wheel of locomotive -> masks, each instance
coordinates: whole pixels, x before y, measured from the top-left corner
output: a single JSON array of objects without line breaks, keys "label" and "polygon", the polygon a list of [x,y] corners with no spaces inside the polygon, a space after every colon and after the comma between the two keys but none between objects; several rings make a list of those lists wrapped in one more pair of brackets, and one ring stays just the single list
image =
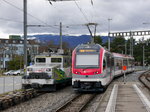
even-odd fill
[{"label": "wheel of locomotive", "polygon": [[22,85],[22,89],[30,89],[31,87],[32,86],[26,85]]},{"label": "wheel of locomotive", "polygon": [[52,87],[52,91],[54,91],[54,93],[57,89],[57,85],[55,83]]}]

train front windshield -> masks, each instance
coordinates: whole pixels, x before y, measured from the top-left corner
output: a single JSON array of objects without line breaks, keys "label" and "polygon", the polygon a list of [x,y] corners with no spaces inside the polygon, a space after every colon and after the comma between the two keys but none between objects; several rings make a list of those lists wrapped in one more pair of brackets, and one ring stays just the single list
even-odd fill
[{"label": "train front windshield", "polygon": [[99,55],[97,54],[77,54],[76,57],[76,68],[98,68],[99,66]]}]

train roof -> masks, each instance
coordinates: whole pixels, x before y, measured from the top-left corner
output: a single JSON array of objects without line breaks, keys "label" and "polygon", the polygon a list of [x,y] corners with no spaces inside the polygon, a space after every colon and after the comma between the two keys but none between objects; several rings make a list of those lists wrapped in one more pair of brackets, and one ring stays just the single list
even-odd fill
[{"label": "train roof", "polygon": [[39,63],[37,64],[36,64],[26,67],[29,68],[40,68],[38,67],[43,68],[49,67],[50,68],[59,67],[61,65],[55,64],[46,64],[42,63],[44,64]]},{"label": "train roof", "polygon": [[56,54],[39,54],[41,55],[36,55],[35,58],[39,58],[52,57],[68,57],[69,55]]},{"label": "train roof", "polygon": [[76,49],[87,49],[85,48],[89,49],[88,48],[98,49],[102,48],[102,46],[98,44],[81,44],[77,46]]},{"label": "train roof", "polygon": [[129,58],[133,59],[135,58],[129,55],[121,54],[117,53],[113,53],[111,54],[115,57],[122,58]]}]

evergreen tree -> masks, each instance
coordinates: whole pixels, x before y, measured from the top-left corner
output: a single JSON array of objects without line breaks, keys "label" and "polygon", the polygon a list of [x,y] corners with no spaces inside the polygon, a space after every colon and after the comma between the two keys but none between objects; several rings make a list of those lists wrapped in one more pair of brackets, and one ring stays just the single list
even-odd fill
[{"label": "evergreen tree", "polygon": [[95,44],[99,44],[102,45],[102,40],[100,36],[95,36],[94,38],[94,42]]},{"label": "evergreen tree", "polygon": [[121,36],[119,36],[115,38],[111,43],[111,52],[121,53],[125,53],[125,38]]}]

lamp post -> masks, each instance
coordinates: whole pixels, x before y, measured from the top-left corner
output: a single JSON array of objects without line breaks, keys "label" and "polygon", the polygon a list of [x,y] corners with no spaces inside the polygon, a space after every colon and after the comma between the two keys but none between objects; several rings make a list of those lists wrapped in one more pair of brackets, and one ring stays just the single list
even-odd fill
[{"label": "lamp post", "polygon": [[127,44],[125,39],[125,55],[127,55]]},{"label": "lamp post", "polygon": [[145,49],[144,42],[145,44],[144,40],[144,36],[142,39],[143,49],[143,54],[142,52],[143,56],[142,54],[143,58],[142,62],[143,68],[144,70],[145,62]]},{"label": "lamp post", "polygon": [[110,52],[110,21],[113,19],[109,18],[108,18],[108,49]]}]

